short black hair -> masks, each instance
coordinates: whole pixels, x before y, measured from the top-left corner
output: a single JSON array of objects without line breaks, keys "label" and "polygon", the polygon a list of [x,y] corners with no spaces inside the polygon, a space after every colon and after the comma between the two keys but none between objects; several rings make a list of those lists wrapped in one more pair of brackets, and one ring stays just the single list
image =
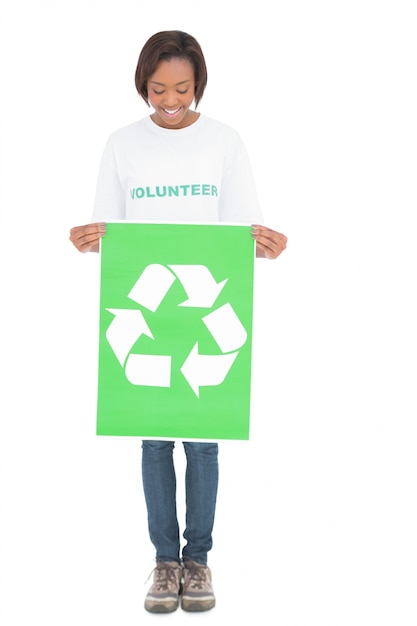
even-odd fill
[{"label": "short black hair", "polygon": [[195,88],[194,96],[196,108],[202,97],[207,83],[207,69],[203,53],[200,45],[194,37],[182,31],[176,30],[158,32],[150,37],[141,50],[138,61],[135,74],[135,82],[136,88],[139,94],[149,106],[147,82],[154,73],[160,61],[174,58],[178,58],[188,60],[192,65],[194,70]]}]

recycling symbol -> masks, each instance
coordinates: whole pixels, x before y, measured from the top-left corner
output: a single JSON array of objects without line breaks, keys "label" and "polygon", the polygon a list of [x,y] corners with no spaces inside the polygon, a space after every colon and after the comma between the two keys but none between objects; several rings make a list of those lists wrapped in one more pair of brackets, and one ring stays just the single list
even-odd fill
[{"label": "recycling symbol", "polygon": [[171,387],[172,355],[132,353],[132,349],[142,334],[157,342],[144,316],[143,311],[156,313],[175,280],[179,280],[187,296],[186,300],[177,306],[184,307],[191,307],[210,310],[201,320],[208,330],[220,350],[218,354],[200,354],[198,339],[179,369],[195,394],[199,399],[200,387],[220,385],[225,379],[247,337],[246,331],[231,305],[227,303],[215,308],[215,303],[228,280],[217,283],[210,271],[205,265],[173,265],[149,264],[142,272],[127,297],[141,307],[137,309],[105,309],[115,316],[106,330],[106,338],[117,359],[124,370],[127,379],[132,385],[159,387]]}]

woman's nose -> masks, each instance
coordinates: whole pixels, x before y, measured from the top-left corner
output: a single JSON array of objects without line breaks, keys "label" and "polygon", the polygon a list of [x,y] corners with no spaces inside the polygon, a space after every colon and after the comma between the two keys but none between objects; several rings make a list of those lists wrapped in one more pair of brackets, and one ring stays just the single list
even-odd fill
[{"label": "woman's nose", "polygon": [[166,94],[165,100],[165,104],[167,108],[175,108],[178,102],[177,94],[174,92],[170,92]]}]

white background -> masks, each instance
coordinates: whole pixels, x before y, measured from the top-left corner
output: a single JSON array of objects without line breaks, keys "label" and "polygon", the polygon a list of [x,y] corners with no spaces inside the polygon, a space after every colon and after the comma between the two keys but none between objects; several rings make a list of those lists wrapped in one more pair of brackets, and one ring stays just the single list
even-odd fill
[{"label": "white background", "polygon": [[[414,626],[417,622],[416,390],[417,310],[416,283],[416,23],[410,2],[385,0],[241,2],[91,0],[17,1],[1,3],[1,294],[2,365],[0,455],[1,483],[1,625],[10,626],[39,622],[46,626],[77,624],[130,625],[163,619],[178,624],[192,620],[223,624],[229,619],[295,626],[393,625]],[[98,255],[80,255],[68,240],[69,228],[90,220],[100,156],[108,133],[149,113],[134,88],[134,73],[140,48],[155,31],[174,28],[189,31],[202,43],[210,78],[199,110],[234,126],[242,135],[251,157],[266,224],[288,235],[288,249],[276,262],[256,261],[252,431],[250,442],[222,442],[220,450],[220,484],[213,550],[210,555],[218,606],[210,613],[193,616],[180,611],[164,618],[147,614],[142,607],[155,554],[148,538],[140,468],[140,439],[95,437],[95,401],[98,305]],[[177,447],[180,516],[183,512],[183,452]]]}]

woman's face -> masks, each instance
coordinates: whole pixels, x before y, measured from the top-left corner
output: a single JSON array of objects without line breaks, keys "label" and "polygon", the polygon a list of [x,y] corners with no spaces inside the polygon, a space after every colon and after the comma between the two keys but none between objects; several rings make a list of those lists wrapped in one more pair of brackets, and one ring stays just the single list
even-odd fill
[{"label": "woman's face", "polygon": [[191,111],[190,107],[194,99],[195,84],[194,71],[192,64],[187,60],[179,58],[161,61],[154,72],[147,81],[148,99],[155,112],[151,117],[155,123],[164,128],[173,129],[180,129],[188,126],[196,120],[198,115],[195,111]]}]

